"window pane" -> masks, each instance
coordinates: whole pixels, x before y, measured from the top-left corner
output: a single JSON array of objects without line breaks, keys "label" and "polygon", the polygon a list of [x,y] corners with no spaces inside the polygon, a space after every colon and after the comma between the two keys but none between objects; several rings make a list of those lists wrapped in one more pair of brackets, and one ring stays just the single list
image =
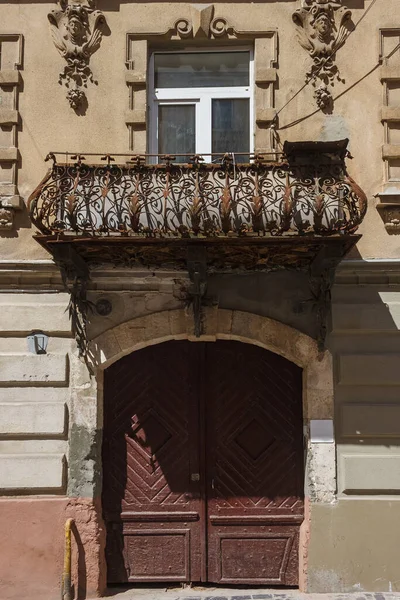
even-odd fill
[{"label": "window pane", "polygon": [[[214,99],[212,102],[212,152],[223,154],[227,152],[249,152],[250,148],[250,126],[249,99]],[[249,156],[237,155],[235,159],[239,162],[248,162]]]},{"label": "window pane", "polygon": [[[160,105],[158,115],[159,121],[158,128],[158,150],[159,154],[168,154],[172,155],[187,154],[195,154],[195,105]],[[187,162],[188,157],[182,157],[176,156],[176,162]]]},{"label": "window pane", "polygon": [[155,88],[173,88],[243,86],[249,85],[249,65],[250,55],[249,51],[240,51],[236,52],[217,52],[205,53],[199,52],[155,54]]}]

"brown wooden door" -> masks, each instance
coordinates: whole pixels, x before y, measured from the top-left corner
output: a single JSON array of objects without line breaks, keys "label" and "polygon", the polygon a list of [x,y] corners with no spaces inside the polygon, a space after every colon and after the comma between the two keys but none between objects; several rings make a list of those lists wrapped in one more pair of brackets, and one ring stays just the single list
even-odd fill
[{"label": "brown wooden door", "polygon": [[127,356],[110,367],[105,374],[104,436],[103,445],[103,508],[107,531],[108,582],[201,581],[233,583],[296,585],[298,578],[298,536],[303,514],[301,382],[301,370],[290,362],[261,348],[237,342],[194,343],[173,341],[150,347]]},{"label": "brown wooden door", "polygon": [[303,460],[301,388],[301,369],[281,357],[256,346],[235,342],[219,342],[208,345],[206,377],[207,443],[208,581],[230,584],[236,583],[294,585],[298,583],[298,552],[299,528],[303,518]]},{"label": "brown wooden door", "polygon": [[103,510],[107,528],[107,541],[106,552],[109,582],[138,581],[185,581],[201,579],[200,567],[204,541],[204,505],[200,493],[200,479],[193,475],[199,472],[199,443],[196,363],[194,359],[195,343],[169,342],[141,350],[120,360],[105,372],[104,438],[103,443]]}]

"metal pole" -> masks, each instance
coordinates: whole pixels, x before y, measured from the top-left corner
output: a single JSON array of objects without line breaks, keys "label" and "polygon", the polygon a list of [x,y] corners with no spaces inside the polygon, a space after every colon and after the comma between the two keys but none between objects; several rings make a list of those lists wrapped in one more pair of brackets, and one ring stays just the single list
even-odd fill
[{"label": "metal pole", "polygon": [[64,562],[64,566],[62,579],[61,596],[62,600],[73,600],[72,592],[71,569],[71,528],[74,521],[72,518],[68,518],[65,524],[65,543]]}]

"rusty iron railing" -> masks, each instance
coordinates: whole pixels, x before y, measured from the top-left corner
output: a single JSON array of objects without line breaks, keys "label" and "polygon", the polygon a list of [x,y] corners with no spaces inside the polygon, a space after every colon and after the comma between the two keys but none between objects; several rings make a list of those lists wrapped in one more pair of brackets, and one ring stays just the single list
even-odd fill
[{"label": "rusty iron railing", "polygon": [[81,156],[71,157],[60,164],[52,153],[53,167],[30,197],[31,219],[43,235],[97,236],[190,237],[290,235],[329,235],[355,233],[366,211],[367,200],[360,187],[347,175],[344,160],[316,160],[293,162],[284,158],[273,162],[264,156],[249,156],[248,163],[236,164],[234,155],[226,155],[217,163],[204,163],[200,156],[186,157],[187,163],[174,162],[175,157],[163,156],[161,164],[147,164],[145,156],[133,156],[118,165],[111,156],[101,157],[105,164],[90,163]]}]

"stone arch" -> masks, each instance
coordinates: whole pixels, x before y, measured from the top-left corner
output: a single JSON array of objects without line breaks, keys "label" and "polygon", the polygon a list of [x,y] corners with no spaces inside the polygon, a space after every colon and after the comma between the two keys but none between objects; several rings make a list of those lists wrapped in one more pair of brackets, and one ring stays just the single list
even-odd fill
[{"label": "stone arch", "polygon": [[152,344],[156,344],[175,339],[187,339],[191,341],[214,341],[218,339],[235,340],[258,345],[282,356],[295,363],[303,369],[303,410],[305,419],[333,419],[333,383],[332,358],[329,351],[320,352],[314,339],[291,327],[267,317],[241,311],[221,309],[215,307],[204,309],[204,334],[197,339],[193,334],[193,318],[190,310],[180,309],[155,313],[130,320],[104,332],[93,340],[94,351],[100,358],[99,370],[102,371],[123,356]]}]

